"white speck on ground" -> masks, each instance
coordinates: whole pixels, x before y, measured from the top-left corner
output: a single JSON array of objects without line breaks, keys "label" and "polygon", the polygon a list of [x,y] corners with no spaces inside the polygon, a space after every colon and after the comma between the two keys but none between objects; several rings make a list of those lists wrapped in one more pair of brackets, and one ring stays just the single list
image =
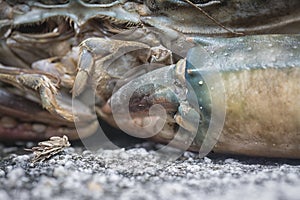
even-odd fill
[{"label": "white speck on ground", "polygon": [[256,199],[299,199],[300,193],[300,162],[295,160],[275,160],[256,158],[244,158],[216,155],[199,159],[196,154],[186,152],[177,161],[165,161],[158,159],[155,150],[147,150],[140,145],[139,148],[108,150],[99,149],[95,154],[82,148],[70,148],[46,161],[34,164],[30,163],[31,156],[14,154],[11,149],[6,151],[4,146],[0,150],[7,152],[0,162],[0,199],[31,199],[68,199],[72,200],[91,199],[173,199],[204,199],[208,200]]}]

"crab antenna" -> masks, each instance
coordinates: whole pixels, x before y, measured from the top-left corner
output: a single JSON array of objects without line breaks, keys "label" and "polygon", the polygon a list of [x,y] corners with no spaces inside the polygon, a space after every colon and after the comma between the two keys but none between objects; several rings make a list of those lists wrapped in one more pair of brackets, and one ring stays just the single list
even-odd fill
[{"label": "crab antenna", "polygon": [[231,33],[235,35],[239,35],[240,36],[245,34],[241,32],[237,32],[228,28],[221,23],[217,20],[211,16],[205,11],[201,8],[199,7],[189,0],[184,0],[184,1],[192,6],[197,9],[208,18],[214,22],[216,24],[221,27],[225,30],[226,30]]}]

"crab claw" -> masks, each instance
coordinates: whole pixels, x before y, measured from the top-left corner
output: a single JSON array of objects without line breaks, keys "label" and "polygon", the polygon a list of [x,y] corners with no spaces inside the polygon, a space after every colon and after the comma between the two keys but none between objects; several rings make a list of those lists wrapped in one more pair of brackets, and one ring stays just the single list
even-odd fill
[{"label": "crab claw", "polygon": [[143,75],[131,81],[116,91],[112,96],[110,100],[110,104],[111,114],[117,126],[125,132],[136,137],[149,138],[160,142],[169,144],[186,150],[190,147],[197,133],[200,117],[199,112],[195,109],[187,102],[186,97],[187,91],[184,79],[185,69],[185,60],[182,60],[175,65],[166,66]]}]

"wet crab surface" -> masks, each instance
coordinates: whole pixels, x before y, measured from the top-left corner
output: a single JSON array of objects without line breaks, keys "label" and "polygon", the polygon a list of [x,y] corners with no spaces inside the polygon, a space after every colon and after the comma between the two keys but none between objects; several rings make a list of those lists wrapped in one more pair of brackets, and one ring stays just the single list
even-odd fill
[{"label": "wet crab surface", "polygon": [[[212,135],[211,139],[217,142],[213,151],[227,153],[237,153],[249,155],[300,158],[299,144],[300,108],[299,101],[299,54],[300,4],[298,0],[280,1],[242,1],[238,0],[216,1],[86,1],[77,0],[56,2],[52,1],[1,1],[0,28],[1,37],[0,58],[1,103],[0,108],[1,121],[0,136],[1,140],[41,140],[54,135],[67,135],[71,139],[79,138],[74,122],[72,102],[76,104],[76,126],[82,128],[82,137],[86,137],[94,133],[98,126],[91,107],[81,102],[80,97],[89,86],[96,94],[96,111],[99,117],[126,130],[132,131],[136,136],[152,135],[152,139],[184,148],[188,142],[190,150],[199,150],[213,117],[212,109],[223,110],[226,114],[222,135]],[[148,112],[153,104],[161,104],[167,113],[166,122],[156,136],[150,134],[156,131],[158,123],[145,127],[149,120],[160,122],[160,115],[149,116]],[[213,104],[213,93],[209,84],[209,76],[216,72],[221,78],[224,89],[215,93],[226,97],[226,101]],[[122,111],[118,106],[127,103],[134,123],[142,127],[143,132],[132,129],[131,122],[119,112],[117,122],[113,115],[115,109]],[[164,75],[163,82],[168,87],[163,87],[159,84],[157,73]],[[129,88],[133,88],[134,84],[143,86],[129,95]],[[189,99],[193,90],[197,99]]]}]

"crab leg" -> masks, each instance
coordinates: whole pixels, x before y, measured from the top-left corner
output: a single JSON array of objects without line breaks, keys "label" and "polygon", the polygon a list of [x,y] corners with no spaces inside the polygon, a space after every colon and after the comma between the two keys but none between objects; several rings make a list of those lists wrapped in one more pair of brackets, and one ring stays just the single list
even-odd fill
[{"label": "crab leg", "polygon": [[[79,71],[76,77],[77,80],[74,85],[73,90],[73,95],[78,96],[83,91],[87,84],[89,78],[99,79],[95,80],[100,88],[96,88],[102,97],[106,99],[110,96],[112,91],[108,90],[107,86],[109,81],[114,78],[118,76],[118,74],[113,75],[109,73],[109,70],[115,66],[111,64],[124,54],[132,51],[149,49],[148,45],[142,43],[130,41],[112,40],[105,39],[99,38],[91,38],[84,41],[81,45],[81,53],[79,63],[78,65]],[[124,71],[124,69],[121,70]]]},{"label": "crab leg", "polygon": [[38,103],[28,99],[25,97],[13,93],[14,88],[7,88],[7,90],[3,89],[0,90],[0,140],[3,141],[26,140],[45,140],[52,136],[60,136],[67,135],[71,139],[78,139],[78,134],[77,129],[81,128],[81,138],[86,137],[95,132],[95,125],[92,123],[86,123],[96,119],[91,118],[90,110],[82,105],[77,103],[77,114],[87,120],[83,122],[77,122],[77,126],[75,129],[74,123],[62,118],[61,116],[53,115],[41,107]]},{"label": "crab leg", "polygon": [[41,108],[39,104],[39,103],[31,101],[23,96],[17,95],[7,90],[1,88],[0,93],[0,110],[3,116],[4,114],[13,118],[17,118],[23,121],[28,122],[33,122],[51,125],[54,126],[64,126],[73,127],[73,123],[69,121],[65,120],[58,116],[52,115],[47,111]]},{"label": "crab leg", "polygon": [[[39,74],[7,74],[1,73],[0,76],[0,80],[7,83],[11,84],[18,88],[25,91],[37,92],[40,97],[42,106],[50,112],[56,115],[62,116],[64,118],[70,121],[73,121],[73,117],[71,113],[67,111],[63,108],[57,103],[56,96],[58,93],[57,88],[52,80],[45,75]],[[10,67],[5,70],[10,71]]]},{"label": "crab leg", "polygon": [[23,97],[18,95],[13,94],[5,90],[1,89],[0,92],[0,113],[3,113],[0,117],[0,137],[2,141],[27,140],[41,140],[46,139],[54,135],[59,135],[61,136],[65,134],[74,139],[78,137],[74,124],[70,122],[59,117],[55,117],[48,112],[42,109],[38,104]]},{"label": "crab leg", "polygon": [[[76,128],[81,128],[81,138],[86,137],[95,131],[97,127],[91,122],[95,121],[96,116],[92,115],[90,108],[75,100],[73,101],[69,92],[73,84],[75,77],[78,53],[79,48],[75,47],[71,51],[61,58],[56,57],[40,60],[32,64],[32,69],[23,69],[4,66],[0,65],[0,81],[9,85],[3,84],[7,89],[4,95],[2,91],[2,100],[1,113],[6,113],[3,119],[4,126],[1,127],[0,134],[0,138],[25,140],[46,139],[50,136],[57,135],[67,135],[75,140],[78,136]],[[76,105],[76,116],[80,116],[86,120],[78,122],[75,129],[72,106],[72,102]],[[19,123],[12,127],[4,127],[7,120]],[[42,109],[39,104],[40,104],[46,109]],[[61,88],[58,94],[58,86]],[[32,122],[33,126],[27,122]],[[29,111],[25,108],[31,108]],[[20,94],[25,96],[21,97]],[[37,133],[35,130],[37,127]]]}]

